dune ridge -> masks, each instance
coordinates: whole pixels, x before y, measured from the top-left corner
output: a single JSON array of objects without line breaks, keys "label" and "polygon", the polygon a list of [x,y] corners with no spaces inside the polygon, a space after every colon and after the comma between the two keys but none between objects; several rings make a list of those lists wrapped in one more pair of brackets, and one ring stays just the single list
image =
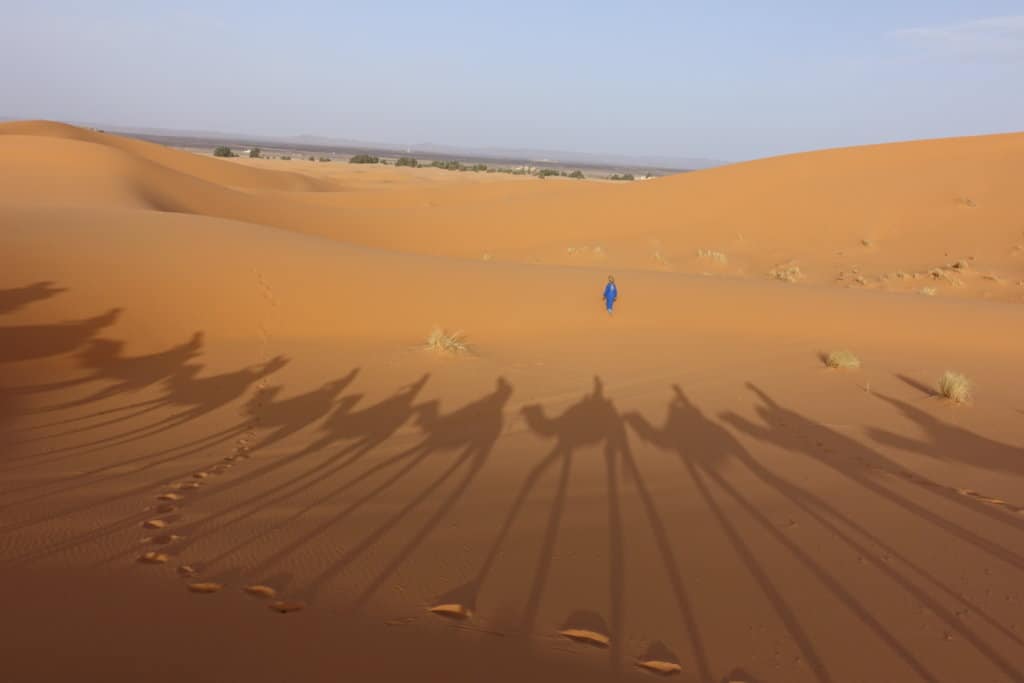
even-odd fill
[{"label": "dune ridge", "polygon": [[[1015,178],[1024,172],[1024,133],[851,148],[786,156],[629,184],[519,180],[441,186],[402,185],[409,169],[373,169],[368,178],[389,177],[395,186],[381,186],[368,179],[364,168],[359,175],[331,170],[332,180],[277,170],[288,165],[316,173],[317,164],[271,160],[220,161],[57,124],[26,122],[0,125],[0,142],[18,177],[6,180],[7,196],[22,201],[44,196],[47,202],[68,201],[219,217],[324,236],[348,244],[455,258],[731,275],[761,279],[780,263],[798,263],[806,283],[917,291],[929,285],[946,295],[1024,301],[1024,211],[1017,200]],[[973,269],[949,277],[936,277],[932,272],[961,261]],[[725,256],[725,263],[708,262],[701,251],[714,251]],[[75,169],[92,168],[89,180],[75,176]]]}]

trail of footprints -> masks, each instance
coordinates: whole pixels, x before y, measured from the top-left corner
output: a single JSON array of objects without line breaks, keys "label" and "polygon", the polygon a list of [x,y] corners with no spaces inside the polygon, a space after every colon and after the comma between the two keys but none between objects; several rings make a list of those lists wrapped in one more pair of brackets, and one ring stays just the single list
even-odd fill
[{"label": "trail of footprints", "polygon": [[[236,442],[233,453],[214,466],[194,472],[190,478],[169,485],[168,490],[156,496],[157,503],[145,510],[156,515],[143,522],[141,528],[158,533],[141,538],[141,545],[163,547],[185,538],[173,533],[174,513],[179,511],[182,503],[187,500],[189,493],[212,483],[211,478],[225,473],[240,462],[250,458],[251,443],[255,437],[255,431],[249,429]],[[264,585],[250,585],[243,588],[245,593],[257,599],[268,600],[268,609],[283,614],[302,610],[306,606],[302,602],[277,599],[278,595],[274,588]],[[211,594],[220,592],[226,587],[221,583],[201,580],[200,572],[190,564],[182,564],[177,567],[177,574],[186,584],[188,591],[197,594]],[[147,550],[136,557],[139,564],[160,565],[168,563],[170,559],[169,555],[159,550]]]},{"label": "trail of footprints", "polygon": [[[173,533],[174,513],[178,512],[190,493],[202,487],[213,484],[211,478],[225,473],[250,456],[251,443],[255,437],[255,430],[249,429],[236,441],[233,453],[214,466],[194,472],[189,478],[170,484],[167,490],[156,496],[156,504],[145,509],[155,515],[141,524],[143,529],[154,533],[141,539],[141,545],[161,547],[169,545],[185,537]],[[267,607],[274,612],[285,614],[303,610],[305,606],[304,602],[279,599],[277,591],[271,586],[255,584],[243,586],[242,591],[255,599],[267,601]],[[176,570],[177,576],[184,581],[188,591],[195,594],[216,594],[226,587],[218,582],[202,580],[199,569],[189,564],[180,564]],[[610,638],[602,633],[577,629],[563,629],[558,632],[560,636],[576,642],[604,649],[610,646]],[[660,675],[671,675],[681,673],[679,663],[648,658],[640,658],[635,661],[636,666]],[[454,619],[469,619],[474,615],[469,608],[457,603],[446,603],[427,608],[433,614]],[[144,551],[137,558],[137,563],[149,565],[165,565],[171,560],[169,555],[157,549]]]}]

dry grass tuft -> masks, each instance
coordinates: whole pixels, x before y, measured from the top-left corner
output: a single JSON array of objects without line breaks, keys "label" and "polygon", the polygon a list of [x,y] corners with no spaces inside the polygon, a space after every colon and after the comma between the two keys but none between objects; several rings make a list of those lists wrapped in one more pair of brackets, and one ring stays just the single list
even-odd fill
[{"label": "dry grass tuft", "polygon": [[792,283],[796,282],[804,278],[804,276],[800,268],[797,264],[790,262],[791,263],[782,264],[769,271],[769,276],[775,279]]},{"label": "dry grass tuft", "polygon": [[465,340],[465,336],[462,331],[458,331],[450,333],[439,327],[435,327],[427,338],[426,349],[439,353],[446,353],[453,354],[466,353],[469,351],[469,347]]},{"label": "dry grass tuft", "polygon": [[929,287],[925,287],[919,290],[922,295],[929,296],[935,296],[937,292],[936,288]]},{"label": "dry grass tuft", "polygon": [[708,259],[720,264],[724,265],[728,263],[727,255],[722,252],[709,249],[698,249],[698,256],[702,258]]},{"label": "dry grass tuft", "polygon": [[959,373],[950,371],[946,371],[939,379],[937,387],[940,395],[956,403],[965,403],[971,398],[971,382],[967,377]]},{"label": "dry grass tuft", "polygon": [[838,369],[856,369],[861,366],[861,362],[859,358],[851,352],[846,350],[842,350],[829,353],[824,360],[827,367]]}]

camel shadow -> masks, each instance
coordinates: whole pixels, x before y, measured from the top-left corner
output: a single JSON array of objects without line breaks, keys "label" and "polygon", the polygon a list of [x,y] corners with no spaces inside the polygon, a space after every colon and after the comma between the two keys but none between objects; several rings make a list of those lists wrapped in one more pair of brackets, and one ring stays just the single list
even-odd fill
[{"label": "camel shadow", "polygon": [[113,308],[107,312],[92,318],[58,323],[14,326],[0,326],[0,363],[9,363],[29,361],[70,353],[80,347],[101,330],[114,324],[123,312],[121,308]]},{"label": "camel shadow", "polygon": [[6,314],[15,312],[32,303],[50,298],[68,290],[65,288],[55,287],[53,281],[41,281],[23,287],[4,289],[0,289],[0,314]]},{"label": "camel shadow", "polygon": [[880,394],[875,394],[878,398],[894,407],[905,417],[916,424],[925,436],[920,439],[914,439],[895,433],[875,428],[868,429],[869,436],[879,444],[913,452],[927,457],[1024,477],[1024,448],[1017,448],[980,435],[961,427],[943,421],[907,402]]},{"label": "camel shadow", "polygon": [[[722,419],[736,429],[762,441],[807,457],[834,470],[844,478],[911,515],[1018,568],[1022,566],[1018,555],[880,484],[873,473],[896,475],[937,495],[948,497],[945,493],[856,441],[779,404],[754,385],[747,385],[761,401],[756,409],[765,426],[758,425],[734,413],[723,413]],[[961,592],[937,578],[929,567],[913,560],[903,550],[885,541],[879,535],[842,512],[831,502],[809,489],[792,483],[772,471],[738,444],[733,455],[757,478],[773,488],[919,603],[926,606],[994,665],[1016,679],[1021,673],[983,638],[968,627],[942,602],[935,599],[921,584],[926,584],[948,598],[962,603],[989,626],[1021,645],[1024,640],[994,617],[983,607],[970,601]],[[785,536],[749,502],[744,502],[734,490],[731,495],[758,520],[765,531],[774,537],[897,655],[924,679],[936,678],[915,655],[901,643],[808,553]],[[917,580],[908,578],[875,553],[860,538],[865,539],[910,570]],[[720,480],[719,485],[729,492],[730,485]],[[828,673],[822,668],[819,678]]]},{"label": "camel shadow", "polygon": [[[499,378],[494,391],[450,413],[442,413],[436,401],[415,405],[413,401],[427,380],[425,376],[384,401],[361,411],[352,409],[356,402],[343,400],[321,428],[322,436],[294,457],[303,457],[320,451],[339,441],[351,442],[341,452],[315,466],[316,482],[332,488],[288,517],[244,542],[249,545],[272,531],[296,525],[303,516],[313,511],[338,510],[310,529],[293,534],[291,541],[268,558],[244,570],[246,576],[260,578],[304,547],[317,542],[345,520],[374,501],[428,460],[454,452],[455,458],[436,478],[425,483],[419,492],[349,549],[295,591],[295,597],[311,603],[342,572],[430,498],[447,482],[461,472],[453,488],[416,531],[401,546],[394,559],[384,566],[371,582],[352,602],[349,609],[356,609],[366,602],[395,571],[410,557],[465,494],[485,464],[504,424],[503,411],[514,389],[505,379]],[[345,469],[371,450],[381,445],[402,425],[414,415],[424,436],[417,444],[373,465],[354,477],[338,479]],[[368,492],[348,498],[345,494],[357,485],[379,476],[386,477]],[[211,565],[220,563],[237,552],[241,546],[235,546],[211,561]],[[284,495],[296,496],[302,491],[297,489]]]}]

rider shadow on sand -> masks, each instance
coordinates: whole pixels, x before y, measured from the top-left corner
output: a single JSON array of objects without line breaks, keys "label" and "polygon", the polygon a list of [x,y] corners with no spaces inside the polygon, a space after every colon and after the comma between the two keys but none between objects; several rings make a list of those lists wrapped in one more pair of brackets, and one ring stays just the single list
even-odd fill
[{"label": "rider shadow on sand", "polygon": [[869,436],[879,444],[920,454],[929,458],[951,461],[960,464],[1024,477],[1024,448],[1011,446],[980,435],[964,428],[941,420],[929,413],[907,402],[879,394],[874,394],[881,400],[896,408],[908,419],[915,423],[924,434],[924,438],[916,439],[875,428],[868,429]]},{"label": "rider shadow on sand", "polygon": [[69,353],[79,348],[101,330],[114,324],[122,312],[121,308],[114,308],[103,314],[87,319],[57,323],[15,326],[0,326],[0,363],[9,363],[35,360]]},{"label": "rider shadow on sand", "polygon": [[[157,410],[181,408],[170,415],[152,422],[106,437],[57,449],[47,450],[48,455],[74,451],[85,454],[97,449],[117,446],[152,437],[213,413],[241,398],[252,386],[287,365],[289,359],[283,356],[277,356],[265,362],[248,366],[235,371],[201,377],[202,365],[187,363],[163,382],[164,395],[158,398],[133,404],[127,408],[139,408],[135,412],[84,428],[81,431],[138,417]],[[79,430],[70,430],[66,435]]]},{"label": "rider shadow on sand", "polygon": [[32,303],[50,298],[68,290],[65,288],[55,287],[53,281],[41,281],[26,286],[8,289],[0,289],[0,314],[7,314],[15,312]]},{"label": "rider shadow on sand", "polygon": [[[46,406],[35,411],[40,413],[58,411],[95,403],[137,392],[175,375],[188,363],[200,355],[203,347],[203,332],[195,332],[188,341],[159,352],[137,356],[124,355],[125,342],[104,338],[93,339],[76,355],[80,366],[87,371],[85,375],[59,382],[14,388],[21,393],[36,393],[61,390],[87,383],[106,382],[110,384],[83,397]],[[85,420],[111,411],[103,411],[46,425],[62,424]]]},{"label": "rider shadow on sand", "polygon": [[[780,493],[830,533],[833,538],[847,546],[920,604],[925,606],[941,619],[952,632],[973,645],[980,654],[1015,680],[1022,674],[995,649],[989,640],[978,635],[943,602],[938,601],[921,584],[926,584],[952,601],[963,603],[975,616],[1019,645],[1024,645],[1024,640],[979,605],[973,603],[960,591],[942,582],[927,565],[922,565],[837,508],[833,502],[776,474],[736,443],[735,457],[753,474]],[[781,448],[805,455],[833,469],[847,479],[938,529],[986,551],[1017,568],[1021,567],[1019,555],[998,545],[880,484],[877,473],[908,475],[902,467],[854,440],[779,404],[754,385],[749,386],[762,402],[756,409],[765,426],[758,425],[734,413],[725,413],[721,418],[738,430]],[[802,563],[853,613],[924,680],[937,680],[921,661],[869,612],[816,559],[785,536],[748,501],[743,500],[731,485],[719,476],[714,479],[773,536],[790,550],[790,554]],[[940,496],[950,498],[948,492],[923,483],[920,477],[907,477],[907,481]],[[880,557],[877,548],[912,572],[912,579]],[[829,680],[822,669],[818,679]]]},{"label": "rider shadow on sand", "polygon": [[[482,591],[511,529],[531,494],[545,473],[558,464],[558,483],[540,544],[537,563],[530,585],[528,596],[516,630],[523,635],[529,635],[534,630],[556,549],[560,527],[566,504],[573,460],[579,449],[602,445],[607,477],[608,503],[610,611],[610,625],[601,626],[609,640],[613,669],[619,667],[624,591],[623,529],[619,506],[618,469],[621,460],[629,454],[624,428],[612,402],[605,397],[603,382],[595,376],[592,391],[555,418],[547,416],[540,405],[524,406],[523,416],[532,431],[546,439],[555,439],[555,446],[529,472],[519,488],[502,525],[474,577],[467,582],[437,598],[436,604],[456,604],[465,608],[465,614],[474,614]],[[599,614],[594,623],[606,624]]]},{"label": "rider shadow on sand", "polygon": [[[376,465],[354,479],[346,481],[329,496],[318,500],[315,505],[329,509],[342,508],[246,573],[257,578],[265,574],[275,565],[330,531],[334,527],[385,492],[427,460],[453,452],[459,453],[440,475],[425,484],[421,490],[359,542],[315,576],[296,596],[310,602],[335,578],[432,496],[459,471],[462,475],[440,504],[409,537],[395,558],[382,569],[351,605],[357,609],[382,585],[429,536],[466,492],[486,462],[503,428],[505,407],[514,389],[504,378],[499,378],[493,392],[450,413],[441,414],[437,401],[415,407],[424,436],[419,443]],[[403,465],[370,491],[355,498],[342,507],[341,491],[379,472],[383,472],[404,461]]]},{"label": "rider shadow on sand", "polygon": [[[256,450],[270,446],[312,425],[324,417],[334,405],[337,395],[353,381],[359,370],[353,370],[345,376],[299,395],[278,399],[280,392],[277,387],[257,392],[246,405],[249,420],[261,417],[259,428],[270,433],[252,445],[248,443],[261,429],[251,429],[247,422],[187,443],[104,465],[78,475],[70,482],[58,482],[63,488],[51,488],[36,497],[43,498],[65,490],[90,487],[118,478],[128,478],[160,465],[174,465],[180,460],[181,464],[176,471],[167,472],[158,482],[149,481],[142,489],[147,491],[163,485],[176,485],[198,471],[221,474]],[[192,515],[187,523],[175,527],[186,537],[161,549],[174,555],[204,535],[198,532],[232,511],[245,507],[244,501],[197,519]],[[186,456],[205,450],[217,442],[226,440],[243,433],[246,438],[235,447],[232,455],[218,457],[204,466],[189,460]],[[259,478],[259,472],[250,472],[242,477],[222,480],[215,486],[200,488],[188,495],[192,501],[219,496],[244,482]],[[124,519],[89,534],[93,540],[123,527]],[[265,502],[266,491],[261,491],[263,498],[254,495],[252,507],[239,517],[243,519]],[[92,506],[127,496],[138,495],[138,490],[130,489],[98,502],[91,502]],[[122,551],[109,556],[109,561],[132,554],[132,551]],[[271,493],[277,494],[281,487],[275,482],[267,484]],[[59,547],[66,548],[78,543],[78,539],[73,539]],[[80,506],[66,512],[82,511]],[[275,458],[272,465],[281,459]],[[96,476],[106,472],[102,478]]]},{"label": "rider shadow on sand", "polygon": [[[309,461],[311,466],[298,472],[282,482],[274,482],[271,494],[261,488],[231,506],[196,521],[190,530],[203,530],[196,538],[220,531],[247,518],[254,510],[284,503],[290,499],[300,499],[308,487],[319,481],[329,481],[392,436],[415,414],[414,401],[430,377],[426,374],[414,383],[402,387],[391,396],[360,410],[352,410],[363,397],[359,394],[345,396],[333,403],[333,413],[327,405],[318,406],[316,419],[329,412],[320,431],[322,436],[295,453],[285,456],[275,456],[273,460],[227,483],[216,492],[220,496],[228,489],[262,483],[271,472]],[[207,561],[212,565],[221,562],[242,548],[257,542],[273,531],[288,526],[306,514],[339,495],[383,467],[379,465],[355,479],[342,481],[341,485],[303,506],[290,516],[277,522],[254,536],[241,541]],[[355,378],[359,369],[355,369],[341,379],[329,385],[340,394]],[[318,457],[320,453],[336,443],[352,442],[326,458]],[[303,421],[311,425],[314,421],[306,416]],[[257,448],[266,444],[262,441]]]}]

